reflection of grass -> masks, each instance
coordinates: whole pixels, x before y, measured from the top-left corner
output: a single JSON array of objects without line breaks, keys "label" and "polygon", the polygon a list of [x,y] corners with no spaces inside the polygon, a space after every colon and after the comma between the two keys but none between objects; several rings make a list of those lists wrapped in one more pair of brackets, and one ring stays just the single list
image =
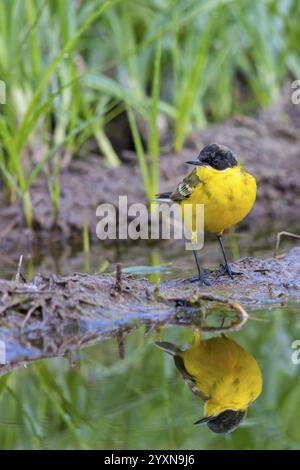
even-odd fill
[{"label": "reflection of grass", "polygon": [[89,223],[88,218],[85,213],[83,216],[83,250],[85,257],[85,272],[89,273],[90,271],[90,246],[89,227]]},{"label": "reflection of grass", "polygon": [[[70,369],[66,360],[50,360],[18,370],[0,379],[0,448],[129,448],[235,449],[254,448],[300,448],[298,367],[290,364],[291,341],[300,337],[300,325],[297,308],[257,312],[257,316],[270,319],[266,322],[249,322],[241,332],[232,337],[255,356],[263,370],[264,380],[263,394],[251,408],[243,426],[230,436],[215,436],[205,427],[195,428],[192,423],[201,417],[201,402],[191,394],[176,371],[171,357],[164,354],[153,346],[153,341],[158,338],[158,333],[153,332],[144,339],[142,328],[126,338],[126,356],[124,361],[119,359],[116,340],[104,341],[82,353],[83,360],[77,369]],[[160,331],[158,339],[166,339],[183,346],[192,340],[192,332],[186,328],[170,327]]]},{"label": "reflection of grass", "polygon": [[232,259],[239,259],[240,255],[240,251],[239,246],[238,239],[237,235],[235,231],[235,228],[231,228],[228,232],[228,239],[231,252]]}]

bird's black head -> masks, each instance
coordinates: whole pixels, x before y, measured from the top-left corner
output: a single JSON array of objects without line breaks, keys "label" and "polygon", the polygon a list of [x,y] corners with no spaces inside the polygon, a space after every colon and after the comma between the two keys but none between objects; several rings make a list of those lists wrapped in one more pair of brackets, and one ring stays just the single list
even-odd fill
[{"label": "bird's black head", "polygon": [[198,425],[203,424],[207,424],[210,430],[218,434],[226,434],[231,432],[235,430],[242,422],[246,415],[246,411],[234,410],[228,409],[215,416],[207,417],[198,421],[194,424]]},{"label": "bird's black head", "polygon": [[215,169],[219,170],[223,170],[234,167],[238,164],[237,160],[233,152],[227,147],[219,144],[214,143],[205,146],[200,152],[198,159],[194,161],[186,162],[198,166],[209,166]]}]

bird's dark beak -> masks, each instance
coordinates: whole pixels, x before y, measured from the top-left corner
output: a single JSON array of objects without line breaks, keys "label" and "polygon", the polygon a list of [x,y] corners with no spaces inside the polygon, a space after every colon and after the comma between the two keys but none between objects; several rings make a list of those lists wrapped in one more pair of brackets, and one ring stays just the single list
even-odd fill
[{"label": "bird's dark beak", "polygon": [[194,161],[188,161],[185,163],[192,165],[197,166],[201,166],[205,165],[200,161],[198,160],[192,160]]},{"label": "bird's dark beak", "polygon": [[214,418],[214,416],[210,416],[203,418],[195,422],[194,421],[194,425],[202,425],[207,424],[210,420]]}]

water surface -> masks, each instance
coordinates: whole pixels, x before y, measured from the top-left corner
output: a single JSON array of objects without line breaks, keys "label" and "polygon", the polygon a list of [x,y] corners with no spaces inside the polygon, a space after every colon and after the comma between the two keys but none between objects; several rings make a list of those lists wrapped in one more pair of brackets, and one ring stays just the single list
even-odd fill
[{"label": "water surface", "polygon": [[[298,304],[293,304],[254,311],[251,319],[241,331],[229,335],[255,357],[262,371],[264,384],[261,396],[251,407],[246,419],[239,429],[229,435],[215,435],[206,426],[196,427],[192,423],[202,417],[202,402],[190,392],[175,367],[172,359],[154,346],[155,340],[169,340],[180,346],[188,345],[193,339],[192,329],[180,326],[169,326],[156,331],[150,331],[145,337],[145,328],[139,328],[125,337],[123,346],[114,338],[103,340],[69,358],[45,360],[18,369],[0,378],[0,448],[103,449],[260,449],[300,449],[300,365],[292,364],[293,340],[300,339],[300,317]],[[124,347],[125,357],[121,360],[120,355]],[[204,340],[210,336],[205,333]]]}]

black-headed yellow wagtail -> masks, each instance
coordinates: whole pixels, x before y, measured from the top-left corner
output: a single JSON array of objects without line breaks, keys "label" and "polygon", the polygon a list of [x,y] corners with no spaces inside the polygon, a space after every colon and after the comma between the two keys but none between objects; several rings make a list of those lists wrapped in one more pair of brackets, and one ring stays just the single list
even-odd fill
[{"label": "black-headed yellow wagtail", "polygon": [[237,428],[244,418],[248,408],[261,394],[263,381],[260,369],[255,358],[234,341],[226,336],[216,337],[203,341],[200,337],[200,332],[196,329],[194,344],[184,351],[169,342],[157,342],[156,344],[159,348],[172,355],[176,366],[183,378],[194,394],[204,401],[204,418],[194,424],[206,424],[214,433],[228,433]]},{"label": "black-headed yellow wagtail", "polygon": [[[195,210],[198,204],[204,204],[204,229],[209,232],[215,233],[219,241],[225,262],[224,271],[232,278],[234,273],[231,269],[227,259],[222,237],[224,230],[235,225],[245,218],[252,208],[256,198],[256,179],[241,166],[240,166],[233,152],[225,146],[214,143],[204,147],[195,161],[190,161],[186,163],[197,166],[177,187],[174,191],[157,195],[157,201],[173,201],[179,204],[183,210],[186,204],[191,204],[192,208],[190,219],[183,222],[189,225],[196,241],[197,233]],[[198,253],[193,250],[199,277],[200,285],[210,284],[205,280],[200,264]]]}]

